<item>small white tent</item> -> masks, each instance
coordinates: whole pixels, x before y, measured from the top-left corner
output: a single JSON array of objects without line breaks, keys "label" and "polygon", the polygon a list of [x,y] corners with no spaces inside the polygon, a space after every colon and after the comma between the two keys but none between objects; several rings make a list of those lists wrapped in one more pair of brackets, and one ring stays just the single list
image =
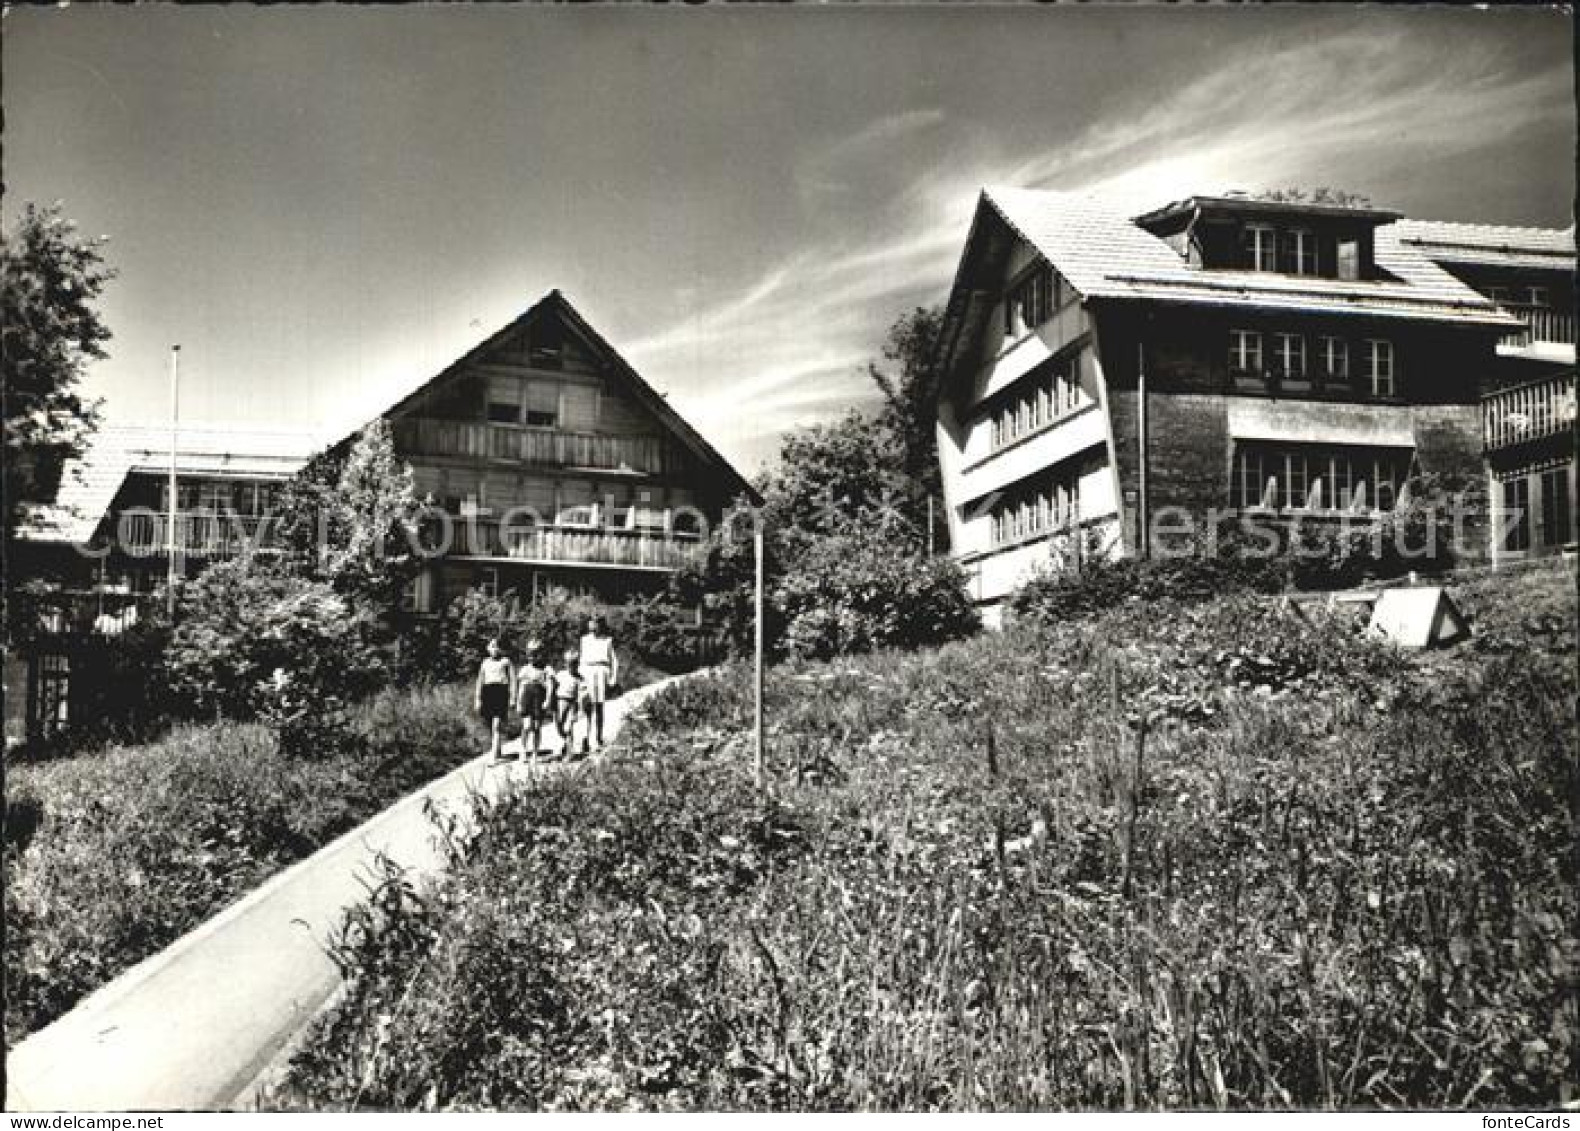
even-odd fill
[{"label": "small white tent", "polygon": [[1464,618],[1441,586],[1383,590],[1378,597],[1368,628],[1369,632],[1383,637],[1402,647],[1422,648],[1451,644],[1469,636],[1469,628]]}]

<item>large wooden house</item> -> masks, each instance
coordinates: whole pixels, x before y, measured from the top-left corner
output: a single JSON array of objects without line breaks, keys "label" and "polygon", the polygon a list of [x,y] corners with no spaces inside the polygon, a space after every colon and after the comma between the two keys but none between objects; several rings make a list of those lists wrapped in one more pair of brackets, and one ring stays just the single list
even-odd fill
[{"label": "large wooden house", "polygon": [[408,608],[417,613],[435,612],[470,587],[530,599],[552,587],[615,601],[657,590],[721,517],[731,500],[757,497],[743,477],[555,290],[381,415],[391,426],[398,457],[412,467],[417,494],[444,512],[449,535],[443,555],[428,562],[408,594]]},{"label": "large wooden house", "polygon": [[[1009,188],[982,192],[950,297],[939,347],[945,374],[937,424],[950,538],[988,618],[1031,572],[1096,547],[1106,554],[1143,556],[1210,528],[1217,517],[1254,516],[1261,523],[1368,521],[1393,508],[1406,481],[1427,472],[1472,485],[1485,476],[1483,396],[1499,367],[1499,341],[1527,331],[1527,324],[1401,238],[1398,214],[1370,208],[1255,200],[1242,195],[1196,196],[1136,217],[1092,197]],[[1483,554],[1493,541],[1492,516],[1481,506],[1468,518],[1469,550]]]},{"label": "large wooden house", "polygon": [[1489,472],[1496,533],[1491,548],[1496,560],[1514,560],[1572,550],[1577,542],[1576,505],[1577,501],[1576,400],[1575,231],[1558,229],[1446,222],[1402,221],[1395,228],[1402,243],[1409,244],[1521,321],[1522,326],[1501,338],[1483,398],[1483,441]]}]

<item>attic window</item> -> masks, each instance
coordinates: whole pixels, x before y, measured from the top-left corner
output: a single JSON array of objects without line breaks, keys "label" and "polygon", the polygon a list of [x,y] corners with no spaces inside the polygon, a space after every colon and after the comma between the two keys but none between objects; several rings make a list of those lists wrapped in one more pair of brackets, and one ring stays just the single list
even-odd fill
[{"label": "attic window", "polygon": [[555,322],[551,321],[533,328],[528,345],[528,363],[535,368],[555,370],[563,369],[564,353],[564,332],[562,327]]},{"label": "attic window", "polygon": [[1036,267],[1016,281],[1007,291],[1004,304],[1004,331],[1007,338],[1022,338],[1051,317],[1056,305],[1055,295],[1056,283],[1052,268],[1044,264]]}]

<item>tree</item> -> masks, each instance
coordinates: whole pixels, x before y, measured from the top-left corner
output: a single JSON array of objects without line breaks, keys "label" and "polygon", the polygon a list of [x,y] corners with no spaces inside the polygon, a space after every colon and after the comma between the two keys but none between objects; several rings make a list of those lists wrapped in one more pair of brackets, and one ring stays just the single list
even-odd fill
[{"label": "tree", "polygon": [[420,566],[416,543],[419,506],[414,490],[411,468],[397,460],[388,422],[378,418],[360,432],[347,450],[333,449],[315,455],[288,485],[282,503],[281,537],[287,561],[297,575],[327,583],[338,593],[383,616],[393,610],[403,589]]},{"label": "tree", "polygon": [[936,435],[937,406],[944,375],[935,349],[943,319],[943,307],[917,307],[897,319],[889,328],[882,350],[883,363],[869,363],[868,373],[885,398],[877,421],[889,434],[898,454],[898,470],[909,488],[905,497],[912,521],[925,528],[928,498],[942,493]]},{"label": "tree", "polygon": [[4,459],[6,472],[5,539],[9,542],[27,506],[53,500],[65,462],[79,454],[97,421],[97,403],[84,398],[78,387],[88,362],[106,357],[104,345],[112,335],[95,308],[105,285],[116,273],[105,264],[100,250],[105,240],[80,238],[73,222],[62,215],[58,204],[43,209],[29,203],[11,232],[0,236],[0,300],[3,304]]}]

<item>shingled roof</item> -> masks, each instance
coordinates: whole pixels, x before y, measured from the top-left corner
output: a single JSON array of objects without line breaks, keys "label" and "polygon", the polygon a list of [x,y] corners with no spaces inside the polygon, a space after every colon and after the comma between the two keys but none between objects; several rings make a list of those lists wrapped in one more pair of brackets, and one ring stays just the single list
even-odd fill
[{"label": "shingled roof", "polygon": [[1576,264],[1575,230],[1573,225],[1565,229],[1414,220],[1404,220],[1393,226],[1397,240],[1419,250],[1437,262],[1473,265],[1574,271]]},{"label": "shingled roof", "polygon": [[1323,313],[1349,313],[1516,328],[1519,324],[1490,301],[1447,272],[1415,246],[1399,241],[1393,224],[1376,229],[1376,262],[1391,280],[1344,280],[1241,270],[1193,268],[1164,241],[1142,229],[1130,215],[1095,197],[1015,188],[984,188],[978,210],[989,209],[1046,257],[1085,299],[1131,299],[1245,308],[1284,309]]},{"label": "shingled roof", "polygon": [[[54,503],[31,510],[18,534],[34,541],[88,542],[130,474],[138,471],[164,473],[169,470],[171,428],[163,425],[106,425],[93,432],[81,457],[66,464]],[[183,476],[212,475],[257,478],[287,478],[301,468],[313,446],[313,437],[303,432],[236,429],[192,423],[177,428],[177,472]]]}]

